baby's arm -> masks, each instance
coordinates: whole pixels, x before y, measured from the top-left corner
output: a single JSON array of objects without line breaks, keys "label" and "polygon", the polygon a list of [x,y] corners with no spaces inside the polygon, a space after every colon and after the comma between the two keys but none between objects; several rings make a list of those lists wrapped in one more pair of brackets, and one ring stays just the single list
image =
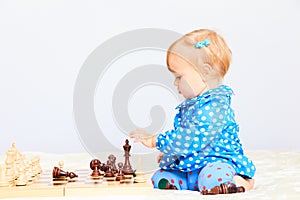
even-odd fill
[{"label": "baby's arm", "polygon": [[146,131],[143,129],[138,129],[130,133],[130,138],[134,138],[134,142],[140,142],[145,146],[149,148],[155,148],[156,146],[157,134],[150,134]]}]

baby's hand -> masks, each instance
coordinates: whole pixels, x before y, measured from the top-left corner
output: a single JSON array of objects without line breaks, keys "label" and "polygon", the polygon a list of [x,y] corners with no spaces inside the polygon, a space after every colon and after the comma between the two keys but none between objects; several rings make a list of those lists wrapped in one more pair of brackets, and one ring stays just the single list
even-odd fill
[{"label": "baby's hand", "polygon": [[150,134],[146,131],[143,129],[140,128],[136,130],[131,132],[130,134],[130,138],[134,138],[134,142],[140,142],[145,146],[150,148],[154,148],[157,146],[155,145],[156,141],[157,135]]},{"label": "baby's hand", "polygon": [[165,156],[164,155],[163,153],[160,153],[157,158],[157,163],[160,163],[161,159]]}]

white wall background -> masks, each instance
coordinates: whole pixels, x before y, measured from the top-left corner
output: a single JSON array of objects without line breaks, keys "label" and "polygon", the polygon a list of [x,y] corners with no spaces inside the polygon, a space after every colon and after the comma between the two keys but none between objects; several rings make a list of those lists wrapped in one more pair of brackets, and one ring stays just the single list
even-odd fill
[{"label": "white wall background", "polygon": [[[115,35],[138,28],[162,28],[184,33],[201,28],[211,28],[217,30],[228,42],[233,52],[233,63],[225,81],[235,90],[234,106],[241,129],[240,136],[246,149],[278,149],[299,150],[299,104],[300,100],[299,87],[300,61],[299,57],[300,39],[300,3],[296,0],[253,0],[249,1],[229,0],[213,0],[209,1],[193,0],[182,1],[176,0],[152,1],[126,0],[96,1],[54,0],[44,1],[32,0],[24,1],[0,0],[0,155],[4,154],[14,140],[21,151],[37,151],[59,153],[84,152],[76,131],[72,113],[74,84],[81,66],[90,53],[103,42]],[[141,114],[138,108],[133,113]]]}]

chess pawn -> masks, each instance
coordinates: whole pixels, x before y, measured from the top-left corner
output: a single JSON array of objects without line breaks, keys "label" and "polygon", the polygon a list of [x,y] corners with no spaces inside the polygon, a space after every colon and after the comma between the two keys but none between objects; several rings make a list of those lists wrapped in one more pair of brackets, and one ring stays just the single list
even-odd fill
[{"label": "chess pawn", "polygon": [[30,166],[29,161],[25,160],[24,162],[25,170],[25,174],[29,183],[30,182],[34,179],[31,177],[30,169]]},{"label": "chess pawn", "polygon": [[117,168],[115,164],[116,162],[116,157],[115,156],[111,154],[112,155],[109,155],[108,159],[110,160],[112,164],[111,165],[112,170],[114,174],[117,173]]},{"label": "chess pawn", "polygon": [[5,163],[6,165],[6,176],[9,182],[12,183],[13,183],[15,179],[13,166],[12,161],[12,160],[7,159]]},{"label": "chess pawn", "polygon": [[101,176],[100,167],[101,163],[100,160],[96,159],[93,159],[90,163],[90,169],[94,170],[93,171],[91,175],[93,177],[97,177]]},{"label": "chess pawn", "polygon": [[112,164],[110,160],[108,160],[107,163],[107,167],[108,167],[105,173],[104,177],[110,178],[115,176],[114,175],[114,174],[112,170]]},{"label": "chess pawn", "polygon": [[38,163],[37,164],[38,160],[37,157],[33,157],[35,158],[32,158],[32,172],[34,175],[35,176],[39,174]]},{"label": "chess pawn", "polygon": [[28,178],[29,176],[28,180],[30,181],[33,181],[35,177],[35,174],[33,170],[33,165],[32,160],[27,161],[28,163]]},{"label": "chess pawn", "polygon": [[61,170],[57,167],[54,167],[52,174],[53,179],[54,178],[69,177],[71,179],[73,179],[74,178],[79,176],[73,172],[69,172]]},{"label": "chess pawn", "polygon": [[0,187],[8,187],[10,185],[10,181],[7,179],[6,172],[6,167],[5,169],[4,165],[0,165]]},{"label": "chess pawn", "polygon": [[28,181],[26,175],[25,169],[24,166],[20,166],[22,167],[19,167],[19,177],[16,179],[15,184],[17,186],[23,186],[27,185]]},{"label": "chess pawn", "polygon": [[12,182],[16,179],[17,175],[17,171],[16,173],[15,168],[14,162],[15,163],[14,157],[14,153],[10,148],[6,153],[6,158],[5,162],[6,166],[6,175],[9,181]]},{"label": "chess pawn", "polygon": [[40,164],[40,157],[38,156],[36,156],[36,170],[38,174],[41,174],[42,172],[42,168]]},{"label": "chess pawn", "polygon": [[19,175],[18,172],[18,166],[19,168],[18,163],[19,165],[17,158],[18,160],[17,156],[19,153],[18,149],[16,147],[16,143],[14,142],[13,141],[12,146],[10,150],[11,155],[12,154],[11,156],[13,160],[12,164],[13,172],[14,170],[13,177],[15,179],[17,179]]},{"label": "chess pawn", "polygon": [[63,170],[64,162],[62,161],[60,161],[59,160],[58,165],[61,170]]},{"label": "chess pawn", "polygon": [[116,177],[116,181],[124,180],[125,178],[125,177],[122,170],[123,170],[123,164],[124,163],[120,162],[118,164],[118,173]]},{"label": "chess pawn", "polygon": [[104,172],[105,173],[108,169],[107,165],[105,163],[101,163],[100,168],[100,170]]},{"label": "chess pawn", "polygon": [[125,144],[123,147],[125,154],[124,153],[125,160],[123,168],[123,173],[126,175],[133,175],[133,171],[129,160],[130,154],[131,145],[129,145],[129,141],[130,140],[126,139]]}]

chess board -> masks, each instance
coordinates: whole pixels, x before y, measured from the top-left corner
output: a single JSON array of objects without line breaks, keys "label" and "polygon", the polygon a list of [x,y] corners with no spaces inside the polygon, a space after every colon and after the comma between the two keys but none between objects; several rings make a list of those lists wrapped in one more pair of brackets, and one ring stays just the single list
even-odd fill
[{"label": "chess board", "polygon": [[109,179],[102,176],[94,178],[90,176],[91,170],[83,169],[74,171],[78,176],[78,178],[68,179],[63,178],[57,179],[52,179],[52,170],[44,171],[40,174],[36,176],[32,182],[30,182],[25,186],[18,186],[0,187],[0,198],[13,198],[24,197],[28,198],[35,197],[52,197],[75,196],[83,196],[96,195],[98,196],[114,194],[115,195],[120,195],[141,193],[150,192],[153,190],[153,187],[150,180],[150,176],[145,175],[145,182],[136,182],[134,177],[130,176],[125,179],[126,180],[120,182]]}]

